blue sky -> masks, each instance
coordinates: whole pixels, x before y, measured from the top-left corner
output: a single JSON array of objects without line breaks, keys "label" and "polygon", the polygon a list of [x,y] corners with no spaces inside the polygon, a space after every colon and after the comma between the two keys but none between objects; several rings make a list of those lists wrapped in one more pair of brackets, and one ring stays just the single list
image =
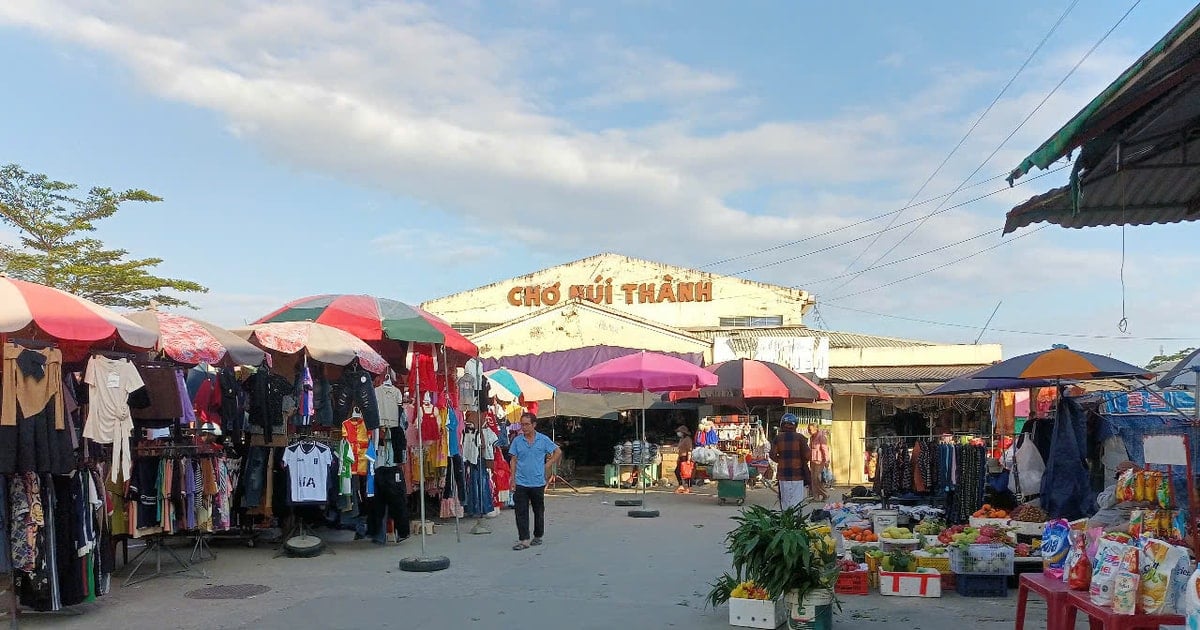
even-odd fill
[{"label": "blue sky", "polygon": [[[994,250],[907,281],[895,282],[1001,242],[996,234],[865,273],[851,281],[823,281],[881,258],[880,264],[925,252],[1001,227],[1006,209],[1065,180],[1065,171],[938,215],[907,237],[910,226],[865,239],[788,262],[783,261],[884,228],[886,218],[755,256],[742,256],[900,208],[912,197],[1070,3],[854,2],[460,1],[428,4],[310,1],[284,4],[11,0],[0,5],[0,57],[8,59],[0,160],[86,186],[143,187],[166,198],[162,204],[128,207],[102,225],[98,236],[139,256],[162,256],[161,272],[203,282],[212,292],[196,299],[203,317],[229,325],[251,320],[290,298],[324,292],[366,292],[416,303],[606,250],[809,289],[821,300],[821,322],[833,329],[971,343],[980,331],[911,320],[979,326],[1003,302],[983,341],[1004,343],[1007,356],[1060,342],[1141,362],[1164,348],[1200,345],[1191,323],[1197,307],[1195,224],[1127,229],[1125,313],[1130,333],[1119,333],[1121,230],[1023,229]],[[1131,4],[1097,0],[1079,4],[918,200],[949,193],[970,175]],[[1191,9],[1185,2],[1143,2],[1025,126],[971,180],[1005,174]],[[1004,187],[994,180],[959,192],[947,206]],[[900,214],[899,224],[936,209],[940,200]],[[1028,332],[1093,335],[1077,339]]]}]

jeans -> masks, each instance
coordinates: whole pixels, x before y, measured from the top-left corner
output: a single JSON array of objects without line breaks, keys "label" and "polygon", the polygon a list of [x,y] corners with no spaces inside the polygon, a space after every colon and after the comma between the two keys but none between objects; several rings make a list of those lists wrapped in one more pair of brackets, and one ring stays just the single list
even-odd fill
[{"label": "jeans", "polygon": [[331,384],[332,408],[335,422],[350,417],[355,406],[362,413],[365,426],[370,430],[379,428],[379,416],[372,375],[364,370],[360,369],[347,369],[340,380]]},{"label": "jeans", "polygon": [[409,534],[409,517],[405,482],[402,469],[398,467],[386,467],[375,470],[376,493],[371,503],[370,523],[366,533],[378,542],[386,542],[387,524],[388,517],[394,521],[398,539],[405,539]]},{"label": "jeans", "polygon": [[516,515],[516,522],[520,541],[530,540],[529,521],[529,510],[532,506],[534,520],[533,538],[541,538],[544,534],[544,527],[545,505],[544,498],[545,486],[529,487],[517,485],[513,494]]},{"label": "jeans", "polygon": [[242,506],[248,508],[261,507],[266,479],[270,449],[265,447],[250,447],[248,451],[242,473],[243,495]]}]

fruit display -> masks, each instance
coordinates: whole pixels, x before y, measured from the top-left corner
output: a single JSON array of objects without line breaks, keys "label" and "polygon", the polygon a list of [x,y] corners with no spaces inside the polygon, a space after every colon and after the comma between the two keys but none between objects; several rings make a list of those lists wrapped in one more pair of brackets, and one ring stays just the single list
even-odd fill
[{"label": "fruit display", "polygon": [[746,581],[740,583],[731,591],[730,596],[737,599],[743,599],[766,600],[770,599],[767,591],[763,588],[758,586],[752,581]]},{"label": "fruit display", "polygon": [[856,572],[862,570],[859,563],[855,562],[852,560],[843,559],[838,561],[838,569],[842,572]]},{"label": "fruit display", "polygon": [[856,542],[878,542],[879,538],[870,528],[850,527],[842,531],[842,535],[846,540]]},{"label": "fruit display", "polygon": [[901,527],[891,527],[886,529],[880,534],[880,538],[890,540],[914,540],[915,536],[910,529]]},{"label": "fruit display", "polygon": [[991,544],[995,543],[1008,545],[1012,543],[1005,528],[989,525],[976,528],[962,525],[958,525],[945,530],[938,535],[938,541],[946,545],[952,545],[961,547],[973,544]]},{"label": "fruit display", "polygon": [[927,519],[920,522],[915,528],[915,533],[931,536],[935,536],[941,532],[945,527],[945,524],[941,521],[937,519]]},{"label": "fruit display", "polygon": [[1042,508],[1029,504],[1016,507],[1009,515],[1011,519],[1015,521],[1037,523],[1043,523],[1050,519],[1048,515]]},{"label": "fruit display", "polygon": [[1009,514],[1006,510],[994,509],[991,505],[984,503],[981,508],[973,513],[971,517],[980,518],[1004,519],[1009,518]]},{"label": "fruit display", "polygon": [[1015,557],[1023,558],[1026,557],[1032,557],[1034,554],[1034,550],[1033,545],[1022,543],[1015,546]]}]

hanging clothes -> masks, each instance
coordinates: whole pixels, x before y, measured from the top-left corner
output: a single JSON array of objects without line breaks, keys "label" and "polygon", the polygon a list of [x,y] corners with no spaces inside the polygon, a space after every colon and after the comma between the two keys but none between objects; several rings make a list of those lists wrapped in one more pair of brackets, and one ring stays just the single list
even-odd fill
[{"label": "hanging clothes", "polygon": [[129,450],[129,441],[133,428],[133,420],[128,401],[129,395],[144,385],[141,376],[133,364],[125,359],[114,360],[95,354],[89,361],[85,373],[84,381],[89,387],[88,415],[84,425],[83,436],[99,444],[112,444],[112,461],[110,477],[112,481],[129,480],[132,460]]}]

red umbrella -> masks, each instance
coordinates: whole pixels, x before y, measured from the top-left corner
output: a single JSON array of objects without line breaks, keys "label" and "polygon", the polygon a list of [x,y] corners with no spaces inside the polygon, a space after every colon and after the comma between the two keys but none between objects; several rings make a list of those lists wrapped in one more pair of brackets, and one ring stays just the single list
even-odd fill
[{"label": "red umbrella", "polygon": [[831,402],[831,397],[826,391],[807,377],[777,363],[747,359],[739,359],[711,365],[706,368],[719,378],[716,385],[685,392],[674,392],[669,395],[672,401],[688,398],[697,398],[742,401],[761,399],[778,399],[784,402]]},{"label": "red umbrella", "polygon": [[364,295],[318,295],[295,300],[256,321],[256,323],[310,321],[341,329],[369,342],[393,341],[400,342],[444,344],[446,348],[471,357],[478,356],[478,348],[448,323],[422,309],[394,300]]},{"label": "red umbrella", "polygon": [[0,333],[15,333],[33,336],[47,336],[57,341],[71,344],[112,342],[131,349],[146,350],[154,347],[158,339],[157,333],[146,329],[111,310],[80,297],[47,286],[0,276]]},{"label": "red umbrella", "polygon": [[228,330],[200,320],[154,310],[129,313],[128,318],[138,324],[159,334],[159,348],[172,359],[182,364],[193,365],[204,363],[218,366],[227,356],[234,365],[258,365],[264,358],[264,351]]}]

